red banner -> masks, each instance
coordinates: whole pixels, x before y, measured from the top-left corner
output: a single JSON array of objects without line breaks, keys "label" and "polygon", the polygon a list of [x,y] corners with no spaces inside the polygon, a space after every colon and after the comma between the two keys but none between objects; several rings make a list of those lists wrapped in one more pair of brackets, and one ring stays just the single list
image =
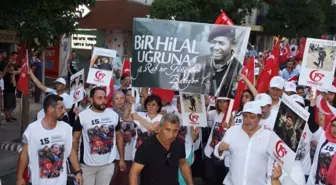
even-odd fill
[{"label": "red banner", "polygon": [[50,48],[45,49],[45,76],[47,77],[54,78],[58,78],[59,76],[59,64],[60,48],[59,44],[56,45],[52,47],[48,47]]}]

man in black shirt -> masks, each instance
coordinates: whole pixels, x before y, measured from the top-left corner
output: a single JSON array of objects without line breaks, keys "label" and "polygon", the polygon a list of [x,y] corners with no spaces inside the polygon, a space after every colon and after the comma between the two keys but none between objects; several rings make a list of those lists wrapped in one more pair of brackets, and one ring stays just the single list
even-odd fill
[{"label": "man in black shirt", "polygon": [[134,162],[130,171],[130,185],[138,185],[138,178],[140,174],[140,185],[179,185],[178,180],[178,168],[180,168],[184,178],[188,185],[193,185],[192,177],[190,168],[185,157],[185,148],[183,142],[176,138],[179,130],[180,124],[178,116],[171,114],[167,114],[162,117],[160,123],[160,127],[159,132],[155,135],[151,137],[142,144],[137,151],[135,157]]}]

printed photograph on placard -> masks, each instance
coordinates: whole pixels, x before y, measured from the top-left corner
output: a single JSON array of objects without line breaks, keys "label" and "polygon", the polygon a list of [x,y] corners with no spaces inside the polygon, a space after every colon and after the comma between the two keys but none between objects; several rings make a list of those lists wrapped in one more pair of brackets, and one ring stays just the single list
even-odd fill
[{"label": "printed photograph on placard", "polygon": [[308,126],[307,123],[309,116],[309,112],[302,107],[297,103],[292,98],[285,94],[283,94],[273,130],[274,132],[271,133],[270,142],[269,141],[267,152],[277,161],[282,164],[282,169],[290,174],[294,163],[295,159],[302,159],[303,155],[302,154],[303,148],[307,141],[306,139]]},{"label": "printed photograph on placard", "polygon": [[116,51],[114,50],[102,48],[94,47],[93,49],[88,76],[87,81],[87,83],[94,84],[98,86],[109,86],[111,79],[113,76],[113,63],[116,58]]},{"label": "printed photograph on placard", "polygon": [[170,89],[183,92],[233,98],[235,94],[238,83],[236,77],[240,72],[244,58],[250,32],[250,28],[246,27],[208,24],[201,23],[166,20],[148,19],[136,18],[133,22],[133,51],[131,68],[137,70],[132,70],[132,85],[138,87],[150,87]]},{"label": "printed photograph on placard", "polygon": [[70,97],[72,97],[73,101],[73,103],[76,103],[80,101],[84,98],[84,69],[82,69],[82,70],[76,73],[70,77]]},{"label": "printed photograph on placard", "polygon": [[181,105],[182,119],[183,126],[205,127],[207,123],[206,120],[206,115],[205,100],[204,95],[197,94],[183,93],[180,92],[180,97],[178,101],[176,102]]},{"label": "printed photograph on placard", "polygon": [[281,103],[274,127],[274,131],[285,143],[290,148],[295,152],[297,150],[305,124],[305,121],[300,117],[285,104]]},{"label": "printed photograph on placard", "polygon": [[335,62],[336,50],[336,46],[326,46],[328,45],[310,43],[309,45],[307,61],[307,65],[306,67],[308,68],[326,71],[331,72],[333,68],[334,60]]}]

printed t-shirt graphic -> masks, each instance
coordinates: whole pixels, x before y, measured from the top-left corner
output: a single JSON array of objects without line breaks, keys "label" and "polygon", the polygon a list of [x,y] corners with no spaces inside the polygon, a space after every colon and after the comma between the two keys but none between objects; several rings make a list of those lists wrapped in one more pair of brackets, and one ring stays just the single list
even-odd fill
[{"label": "printed t-shirt graphic", "polygon": [[116,139],[115,132],[120,129],[120,122],[118,114],[108,107],[103,113],[95,112],[90,109],[84,111],[79,114],[79,121],[82,128],[82,132],[83,140],[81,150],[81,162],[85,162],[83,164],[97,166],[108,164],[114,161],[116,157],[116,149],[115,145]]},{"label": "printed t-shirt graphic", "polygon": [[336,149],[336,144],[329,142],[328,142],[324,144],[324,147],[322,144],[322,147],[318,157],[319,158],[318,162],[318,166],[316,174],[316,182],[314,183],[321,184],[326,184],[326,177],[328,173],[328,170],[334,155],[335,155]]}]

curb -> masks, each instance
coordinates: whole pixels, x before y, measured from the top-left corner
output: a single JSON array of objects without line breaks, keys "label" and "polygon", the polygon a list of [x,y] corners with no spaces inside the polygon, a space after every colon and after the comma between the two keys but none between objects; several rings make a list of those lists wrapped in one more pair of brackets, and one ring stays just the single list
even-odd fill
[{"label": "curb", "polygon": [[0,142],[0,150],[3,150],[15,152],[20,152],[20,151],[22,147],[22,143],[18,143],[6,142]]}]

